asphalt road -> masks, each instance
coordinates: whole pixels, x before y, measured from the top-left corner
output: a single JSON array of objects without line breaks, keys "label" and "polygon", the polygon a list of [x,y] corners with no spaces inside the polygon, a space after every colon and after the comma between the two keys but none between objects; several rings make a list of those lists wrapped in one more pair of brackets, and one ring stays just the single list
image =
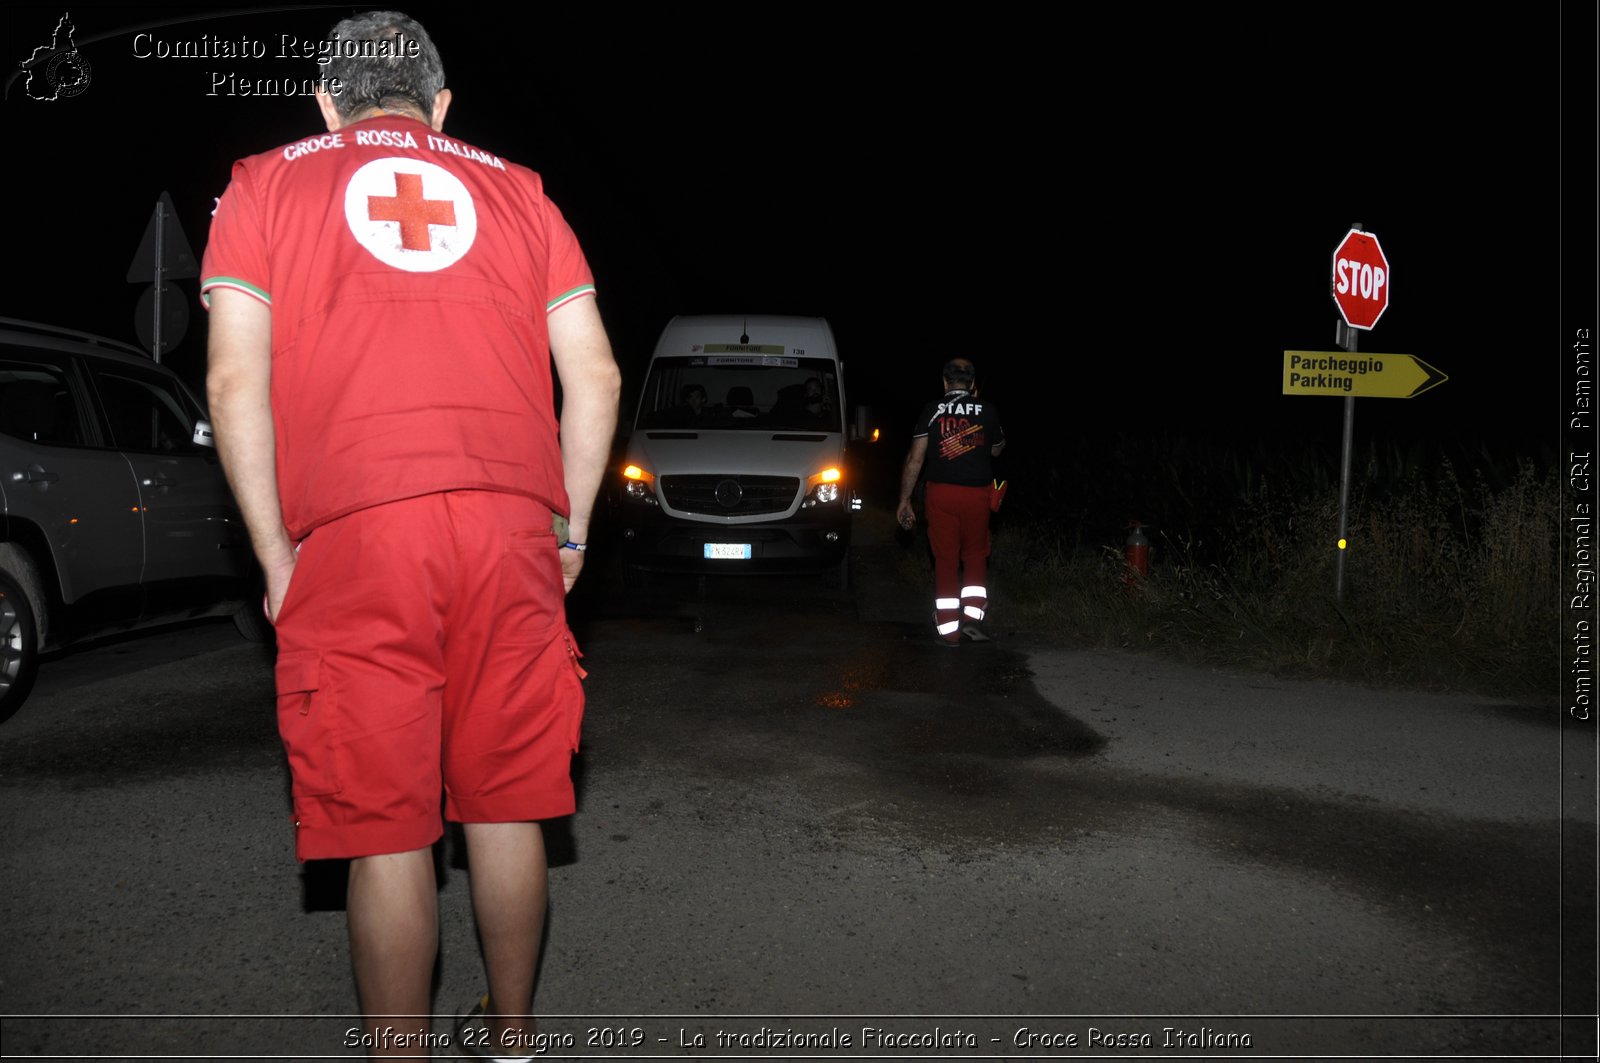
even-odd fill
[{"label": "asphalt road", "polygon": [[[994,588],[996,642],[947,651],[927,636],[923,589],[895,581],[886,543],[862,546],[849,594],[805,580],[669,580],[628,598],[599,574],[574,604],[590,677],[577,816],[550,824],[552,904],[538,999],[551,1056],[1122,1056],[1594,1056],[1594,731],[1563,730],[1558,709],[1197,670],[1134,654],[1050,649],[1004,623],[1004,588]],[[49,661],[30,701],[0,732],[4,818],[0,1038],[5,1056],[251,1058],[355,1055],[339,864],[294,863],[284,767],[274,731],[269,657],[220,622],[104,645]],[[450,1057],[451,1017],[483,989],[457,837],[439,846],[442,935],[435,1056]]]}]

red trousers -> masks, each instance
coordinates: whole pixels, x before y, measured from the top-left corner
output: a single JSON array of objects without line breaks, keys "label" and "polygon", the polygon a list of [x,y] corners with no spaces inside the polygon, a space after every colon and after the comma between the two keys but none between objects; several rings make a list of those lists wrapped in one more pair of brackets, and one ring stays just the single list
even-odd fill
[{"label": "red trousers", "polygon": [[987,605],[986,571],[990,545],[990,490],[989,486],[973,487],[929,482],[926,489],[925,508],[929,540],[935,561],[935,622],[937,632],[949,642],[959,641],[961,623],[983,620]]}]

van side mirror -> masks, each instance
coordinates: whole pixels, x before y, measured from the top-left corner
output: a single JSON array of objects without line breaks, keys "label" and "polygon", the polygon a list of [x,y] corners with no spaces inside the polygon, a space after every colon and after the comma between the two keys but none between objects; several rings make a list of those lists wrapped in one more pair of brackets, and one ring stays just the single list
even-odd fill
[{"label": "van side mirror", "polygon": [[855,407],[850,425],[849,439],[853,441],[865,440],[871,442],[876,442],[878,435],[876,430],[873,426],[874,414],[872,408],[864,405]]},{"label": "van side mirror", "polygon": [[205,419],[200,419],[195,422],[192,438],[194,445],[215,449],[214,435],[211,423]]}]

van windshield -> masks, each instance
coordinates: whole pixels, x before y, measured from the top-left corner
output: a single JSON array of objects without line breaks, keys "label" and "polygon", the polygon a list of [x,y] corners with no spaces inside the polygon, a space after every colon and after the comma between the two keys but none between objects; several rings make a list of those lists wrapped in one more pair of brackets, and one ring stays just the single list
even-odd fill
[{"label": "van windshield", "polygon": [[695,355],[656,358],[645,386],[636,427],[640,429],[713,429],[842,432],[842,422],[836,364],[829,359],[764,355]]}]

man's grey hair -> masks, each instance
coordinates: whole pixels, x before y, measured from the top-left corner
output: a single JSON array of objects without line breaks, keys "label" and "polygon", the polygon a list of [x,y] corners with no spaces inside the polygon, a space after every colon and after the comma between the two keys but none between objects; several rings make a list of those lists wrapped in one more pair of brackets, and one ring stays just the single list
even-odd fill
[{"label": "man's grey hair", "polygon": [[[341,21],[330,32],[330,60],[321,73],[327,79],[337,78],[341,82],[339,94],[333,97],[338,113],[347,119],[370,110],[417,110],[431,123],[434,98],[446,86],[442,61],[426,30],[412,18],[395,11],[367,12]],[[372,47],[358,47],[368,41],[387,45],[382,55],[374,55]]]},{"label": "man's grey hair", "polygon": [[959,360],[951,360],[946,363],[943,369],[943,379],[948,383],[963,388],[970,388],[975,380],[975,368],[970,362]]}]

